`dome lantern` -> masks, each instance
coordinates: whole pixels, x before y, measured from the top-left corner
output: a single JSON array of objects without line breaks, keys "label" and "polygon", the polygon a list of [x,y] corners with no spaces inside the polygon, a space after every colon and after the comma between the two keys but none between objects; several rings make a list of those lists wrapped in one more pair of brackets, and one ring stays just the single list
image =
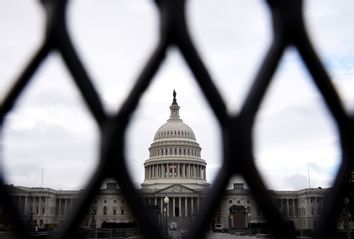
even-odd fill
[{"label": "dome lantern", "polygon": [[174,89],[173,94],[173,101],[170,107],[170,119],[177,119],[181,118],[179,116],[179,110],[180,108],[177,102],[176,97],[176,92]]}]

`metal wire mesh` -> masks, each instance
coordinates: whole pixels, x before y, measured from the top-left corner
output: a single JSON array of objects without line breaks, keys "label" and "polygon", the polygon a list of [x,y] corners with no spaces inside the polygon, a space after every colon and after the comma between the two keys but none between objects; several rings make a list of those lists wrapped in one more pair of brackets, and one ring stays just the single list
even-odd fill
[{"label": "metal wire mesh", "polygon": [[[39,48],[7,94],[0,108],[0,128],[2,132],[5,118],[30,82],[33,75],[51,52],[56,51],[61,55],[72,76],[75,83],[100,130],[101,147],[99,164],[74,213],[57,232],[52,238],[73,238],[92,201],[97,194],[104,179],[113,178],[119,183],[123,194],[126,198],[146,238],[162,238],[150,217],[148,210],[134,188],[130,175],[128,174],[124,150],[126,129],[142,95],[151,83],[154,76],[163,61],[167,51],[172,46],[178,48],[194,76],[218,122],[222,132],[223,148],[223,164],[212,187],[203,203],[199,214],[192,229],[188,234],[188,238],[202,238],[208,227],[208,222],[212,216],[231,176],[238,174],[244,177],[266,219],[275,238],[295,238],[295,229],[287,224],[272,202],[271,196],[267,190],[255,165],[253,154],[252,132],[256,115],[275,71],[286,48],[294,47],[299,53],[334,120],[340,140],[341,152],[342,157],[340,167],[333,186],[327,195],[319,223],[315,233],[315,238],[333,238],[336,227],[336,219],[340,211],[350,173],[353,169],[354,153],[351,144],[354,140],[354,118],[345,111],[328,75],[316,54],[304,27],[302,0],[268,0],[267,3],[272,16],[273,26],[273,40],[239,114],[228,114],[225,104],[196,49],[189,35],[185,18],[185,0],[156,0],[155,2],[160,14],[160,39],[152,55],[143,69],[132,90],[117,114],[111,115],[105,112],[100,97],[76,53],[67,30],[65,13],[68,0],[42,0],[42,4],[46,13],[45,39]],[[0,204],[14,227],[16,238],[27,238],[31,237],[19,213],[11,200],[10,195],[4,183],[3,175],[0,175]]]}]

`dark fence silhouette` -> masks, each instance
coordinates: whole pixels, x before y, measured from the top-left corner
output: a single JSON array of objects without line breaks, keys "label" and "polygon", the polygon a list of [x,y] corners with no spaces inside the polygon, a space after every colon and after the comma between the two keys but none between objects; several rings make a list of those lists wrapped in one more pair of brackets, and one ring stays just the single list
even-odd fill
[{"label": "dark fence silhouette", "polygon": [[[73,238],[91,203],[98,192],[102,182],[106,177],[114,178],[120,185],[123,194],[130,206],[143,233],[145,238],[162,238],[147,208],[137,193],[127,169],[124,150],[126,129],[142,95],[151,83],[169,48],[173,46],[179,50],[186,61],[218,122],[222,133],[223,155],[222,167],[206,199],[201,206],[200,213],[188,234],[187,238],[202,238],[208,228],[208,224],[230,178],[233,174],[239,174],[244,177],[266,219],[275,238],[295,238],[294,228],[286,222],[273,204],[271,197],[255,165],[253,153],[252,132],[256,115],[275,71],[286,48],[293,47],[297,50],[321,95],[325,104],[334,120],[340,140],[341,162],[334,184],[327,196],[314,237],[320,239],[335,237],[336,219],[341,209],[348,179],[353,166],[354,119],[344,109],[341,101],[328,75],[315,52],[304,26],[302,0],[268,0],[267,3],[272,16],[273,26],[273,40],[243,105],[240,112],[236,114],[228,113],[223,100],[195,47],[188,32],[185,16],[185,0],[156,0],[155,3],[160,13],[160,22],[159,41],[153,53],[140,74],[132,90],[119,110],[117,114],[111,115],[104,111],[100,97],[76,53],[67,30],[65,14],[68,0],[42,0],[41,2],[47,15],[44,41],[25,68],[19,70],[21,74],[7,94],[0,108],[0,130],[3,131],[4,119],[13,107],[25,88],[30,84],[33,75],[49,54],[55,51],[61,55],[72,76],[75,83],[100,130],[100,159],[99,164],[73,214],[51,237],[56,238]],[[16,208],[13,204],[4,183],[3,175],[0,175],[0,203],[7,217],[14,227],[15,238],[32,238]]]}]

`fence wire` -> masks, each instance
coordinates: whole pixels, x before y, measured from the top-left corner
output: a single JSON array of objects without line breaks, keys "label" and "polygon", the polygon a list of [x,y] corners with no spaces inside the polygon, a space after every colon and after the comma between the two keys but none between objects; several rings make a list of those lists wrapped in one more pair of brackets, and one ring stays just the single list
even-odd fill
[{"label": "fence wire", "polygon": [[[0,133],[2,133],[5,118],[14,106],[26,87],[30,84],[34,74],[52,52],[58,52],[62,57],[93,118],[100,129],[100,157],[99,164],[72,216],[63,224],[52,238],[73,238],[91,203],[99,191],[100,186],[105,178],[114,178],[119,183],[122,193],[129,203],[134,215],[140,226],[145,238],[163,238],[151,217],[147,208],[135,189],[127,168],[124,149],[126,132],[132,114],[136,109],[139,101],[162,63],[169,48],[174,47],[180,51],[215,116],[222,132],[223,156],[222,166],[212,187],[202,205],[194,225],[188,233],[187,238],[203,238],[208,228],[208,223],[222,196],[229,179],[235,174],[240,174],[247,182],[257,203],[262,211],[275,238],[295,238],[295,229],[286,222],[273,203],[270,195],[256,167],[253,154],[252,133],[256,115],[284,51],[289,47],[295,48],[299,53],[334,120],[340,140],[341,162],[334,184],[327,195],[314,238],[333,238],[336,228],[336,219],[340,212],[350,173],[353,169],[354,155],[352,144],[354,140],[354,117],[346,112],[329,76],[319,59],[310,41],[304,25],[302,0],[268,0],[267,4],[271,13],[273,26],[273,39],[270,47],[239,113],[235,114],[228,113],[224,102],[200,56],[189,34],[185,17],[186,0],[156,0],[155,2],[160,14],[160,34],[158,43],[135,83],[132,90],[117,114],[110,115],[104,110],[101,99],[74,48],[67,30],[65,14],[69,0],[42,0],[41,4],[46,12],[46,24],[44,41],[8,92],[0,107]],[[32,238],[12,200],[1,173],[0,178],[0,205],[13,225],[16,238]]]}]

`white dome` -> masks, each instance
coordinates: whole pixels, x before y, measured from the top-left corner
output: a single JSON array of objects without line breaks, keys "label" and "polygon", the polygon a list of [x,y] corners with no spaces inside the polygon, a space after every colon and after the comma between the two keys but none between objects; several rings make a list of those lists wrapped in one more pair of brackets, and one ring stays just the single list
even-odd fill
[{"label": "white dome", "polygon": [[195,135],[192,129],[180,119],[169,119],[167,122],[158,129],[154,137],[154,141],[161,139],[172,138],[184,138],[191,139],[195,141],[196,140]]}]

